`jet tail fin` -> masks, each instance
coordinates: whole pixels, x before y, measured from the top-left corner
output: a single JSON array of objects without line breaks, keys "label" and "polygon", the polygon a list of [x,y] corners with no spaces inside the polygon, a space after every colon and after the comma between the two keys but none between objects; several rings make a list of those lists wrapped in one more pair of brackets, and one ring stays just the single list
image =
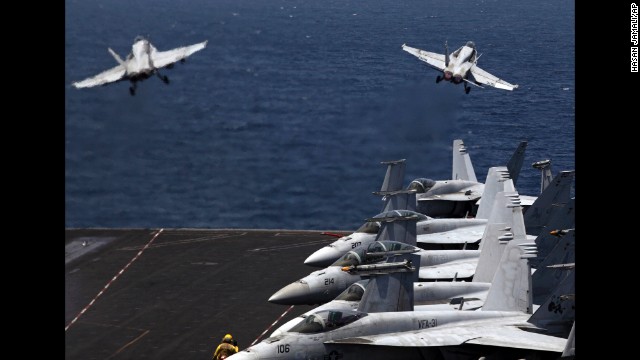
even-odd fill
[{"label": "jet tail fin", "polygon": [[540,263],[551,254],[555,246],[559,243],[560,239],[556,233],[551,234],[551,230],[564,229],[569,229],[575,227],[575,198],[571,198],[567,204],[563,206],[557,206],[548,223],[544,230],[537,237],[535,241],[538,247],[539,258],[532,261],[532,266],[535,268],[539,268],[538,264]]},{"label": "jet tail fin", "polygon": [[391,192],[401,190],[405,171],[405,159],[399,159],[401,160],[385,161],[380,163],[387,165],[387,169],[383,183],[379,193],[383,195],[386,192]]},{"label": "jet tail fin", "polygon": [[380,221],[381,225],[377,235],[375,241],[389,240],[402,242],[413,246],[417,246],[417,228],[418,214],[412,211],[396,211],[388,212],[394,214],[381,218],[376,217],[366,220],[369,221]]},{"label": "jet tail fin", "polygon": [[493,210],[480,243],[480,254],[472,282],[484,282],[489,283],[494,279],[497,269],[501,266],[501,262],[507,260],[503,258],[505,249],[504,242],[509,241],[513,243],[522,243],[526,241],[526,233],[522,216],[518,193],[514,192],[501,192],[496,195]]},{"label": "jet tail fin", "polygon": [[535,272],[532,276],[533,286],[533,300],[534,304],[542,304],[551,294],[554,289],[567,275],[567,269],[555,267],[556,264],[566,264],[575,263],[575,230],[572,229],[561,235],[560,240],[549,254],[540,264]]},{"label": "jet tail fin", "polygon": [[494,276],[482,310],[487,311],[516,311],[531,314],[533,308],[532,293],[531,269],[527,259],[536,256],[535,243],[518,243],[511,241],[506,246],[499,266]]},{"label": "jet tail fin", "polygon": [[445,41],[445,67],[449,65],[449,51],[447,41]]},{"label": "jet tail fin", "polygon": [[110,53],[119,64],[125,66],[125,62],[121,59],[117,53],[110,48],[108,48],[109,53]]},{"label": "jet tail fin", "polygon": [[532,164],[532,167],[541,171],[541,193],[546,189],[553,179],[551,169],[551,159],[544,160],[538,161]]},{"label": "jet tail fin", "polygon": [[570,198],[570,193],[572,181],[576,171],[561,171],[553,180],[551,184],[547,187],[527,210],[524,216],[524,219],[528,234],[533,235],[540,235],[541,231],[550,220],[557,206],[567,204]]},{"label": "jet tail fin", "polygon": [[567,358],[574,358],[575,356],[575,322],[574,320],[569,336],[567,340],[567,343],[561,357],[562,359]]},{"label": "jet tail fin", "polygon": [[416,190],[403,190],[395,192],[384,195],[383,199],[385,203],[382,212],[387,212],[393,210],[407,210],[416,211]]},{"label": "jet tail fin", "polygon": [[420,260],[420,255],[412,254],[404,254],[388,258],[388,263],[367,266],[367,265],[360,266],[361,268],[370,267],[395,267],[392,269],[387,269],[373,270],[372,277],[365,289],[363,296],[359,303],[357,310],[368,313],[375,312],[414,311],[414,282],[418,282],[418,271]]},{"label": "jet tail fin", "polygon": [[513,180],[514,185],[517,183],[518,177],[523,164],[525,151],[528,143],[527,141],[521,141],[519,145],[508,162],[507,167],[512,180]]},{"label": "jet tail fin", "polygon": [[477,212],[475,218],[482,219],[488,219],[492,212],[495,197],[498,192],[505,191],[515,191],[513,183],[510,179],[509,172],[506,167],[493,167],[489,169],[485,183],[485,185]]},{"label": "jet tail fin", "polygon": [[528,321],[537,327],[545,330],[545,334],[562,337],[566,338],[569,335],[571,327],[575,320],[575,268],[570,270],[568,275],[554,290],[552,294],[537,310],[529,319]]},{"label": "jet tail fin", "polygon": [[470,157],[464,144],[461,139],[457,139],[453,141],[452,175],[451,179],[456,180],[458,179],[463,180],[478,182],[476,176]]}]

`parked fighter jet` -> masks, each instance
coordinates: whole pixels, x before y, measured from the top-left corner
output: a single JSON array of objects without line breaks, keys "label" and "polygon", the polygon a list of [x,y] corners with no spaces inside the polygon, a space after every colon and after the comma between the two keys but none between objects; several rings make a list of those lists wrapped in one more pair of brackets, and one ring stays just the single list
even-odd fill
[{"label": "parked fighter jet", "polygon": [[373,276],[367,285],[357,310],[323,310],[311,313],[288,331],[269,338],[234,355],[229,359],[240,360],[317,358],[344,359],[386,359],[390,358],[417,359],[431,358],[431,355],[465,355],[475,359],[485,356],[505,356],[509,358],[529,357],[534,353],[543,357],[557,356],[564,351],[567,343],[568,330],[575,320],[575,297],[561,296],[575,291],[573,274],[556,289],[552,297],[532,315],[531,276],[527,259],[535,255],[535,246],[524,244],[508,244],[504,251],[510,260],[509,264],[498,268],[483,309],[479,311],[414,311],[413,292],[417,259],[415,254],[406,254],[390,258],[389,263],[351,267],[347,271],[369,274]]},{"label": "parked fighter jet", "polygon": [[[418,213],[419,218],[417,224],[417,241],[422,249],[437,250],[445,250],[460,249],[465,243],[472,244],[473,249],[477,249],[477,244],[481,239],[493,205],[495,194],[501,191],[515,191],[506,167],[493,167],[488,170],[485,192],[485,202],[481,203],[478,209],[477,218],[473,219],[456,218],[452,219],[435,219]],[[367,222],[354,233],[339,239],[313,253],[305,260],[305,264],[313,266],[329,266],[346,253],[360,246],[367,247],[370,243],[381,238],[376,234],[381,224],[377,222]],[[415,193],[394,192],[394,193],[386,195],[389,199],[387,203],[404,203],[415,204]],[[402,201],[394,201],[395,197],[406,198]],[[375,219],[381,215],[376,215],[371,219]],[[455,244],[447,248],[446,244]],[[504,183],[510,184],[505,188]],[[392,209],[386,208],[385,212]]]},{"label": "parked fighter jet", "polygon": [[[487,206],[486,199],[492,204],[496,193],[500,191],[514,191],[512,181],[507,181],[508,173],[503,166],[490,169],[478,210],[474,219],[462,218],[439,218],[418,222],[417,241],[420,247],[426,249],[435,249],[438,245],[445,246],[468,244],[473,245],[479,242],[486,226],[492,207]],[[565,206],[568,202],[575,171],[562,171],[554,178],[552,182],[531,205],[526,208],[524,219],[528,235],[536,236],[540,234],[541,229],[549,223],[556,212]],[[553,226],[563,228],[571,227],[574,225],[561,223]],[[519,195],[521,202],[523,197]],[[508,182],[510,186],[505,186]]]},{"label": "parked fighter jet", "polygon": [[[485,184],[478,182],[474,175],[470,180],[461,179],[441,180],[434,180],[426,178],[418,178],[412,181],[407,188],[409,190],[415,190],[417,200],[416,211],[432,217],[449,218],[459,218],[476,214],[478,201],[481,197],[485,188]],[[526,141],[522,141],[518,146],[509,160],[507,164],[508,173],[513,181],[516,182],[521,168],[527,143]],[[535,199],[531,197],[521,197],[521,200],[525,202],[523,205],[531,205]]]},{"label": "parked fighter jet", "polygon": [[[407,210],[394,210],[377,215],[368,220],[382,223],[381,228],[376,241],[365,247],[361,246],[348,252],[341,258],[325,269],[315,271],[304,277],[280,289],[269,298],[269,302],[286,305],[307,304],[319,304],[329,302],[354,282],[361,280],[359,275],[347,273],[340,270],[346,266],[370,264],[381,262],[387,256],[399,253],[412,252],[420,255],[419,270],[419,278],[425,280],[444,280],[458,278],[469,278],[474,275],[481,254],[481,250],[423,250],[416,247],[416,224],[420,214]],[[505,229],[513,226],[505,220],[511,216],[513,204],[519,203],[516,192],[501,193],[496,194],[494,209],[491,215],[490,225],[484,235],[481,244],[494,239],[503,238],[509,234]],[[521,228],[522,237],[526,239],[523,222]],[[510,178],[508,188],[513,188]],[[498,263],[499,257],[493,262]],[[381,241],[388,239],[393,241]]]},{"label": "parked fighter jet", "polygon": [[422,61],[426,63],[431,67],[443,72],[443,76],[438,75],[436,79],[436,84],[443,80],[449,81],[455,84],[463,83],[464,87],[465,93],[469,93],[471,88],[466,84],[471,84],[482,88],[481,84],[488,85],[497,88],[511,91],[519,87],[500,79],[478,67],[477,62],[481,55],[478,55],[475,45],[472,41],[468,41],[466,44],[449,55],[448,44],[445,41],[445,55],[441,54],[430,52],[407,46],[406,44],[401,45],[403,50],[415,56]]},{"label": "parked fighter jet", "polygon": [[[526,243],[527,239],[525,234],[524,222],[521,209],[512,206],[518,202],[513,198],[506,197],[507,193],[502,193],[497,196],[504,199],[500,202],[496,201],[496,205],[508,210],[498,214],[494,212],[489,236],[485,239],[482,253],[479,259],[474,277],[472,282],[420,282],[414,283],[414,306],[416,311],[438,310],[442,309],[453,310],[473,310],[481,307],[486,299],[493,278],[500,263],[512,261],[508,256],[503,256],[506,242],[514,244]],[[532,275],[532,288],[534,309],[549,298],[556,286],[568,277],[567,266],[561,267],[555,264],[575,263],[575,238],[573,229],[555,232],[561,234],[561,240]],[[279,335],[287,331],[298,322],[315,311],[327,309],[339,310],[356,309],[364,291],[368,279],[364,279],[353,284],[333,300],[295,318],[277,328],[271,336]],[[354,262],[349,265],[359,265]]]},{"label": "parked fighter jet", "polygon": [[[341,258],[325,269],[315,271],[304,277],[284,287],[272,295],[269,302],[287,305],[324,303],[331,300],[350,285],[362,279],[356,275],[344,273],[340,270],[343,266],[369,264],[381,261],[383,253],[400,249],[413,251],[422,256],[419,266],[419,279],[425,281],[438,281],[454,279],[469,279],[473,277],[474,282],[490,282],[502,255],[502,248],[496,242],[511,239],[516,243],[534,241],[535,237],[526,234],[519,195],[514,189],[511,179],[507,177],[499,182],[501,192],[495,194],[494,181],[489,181],[486,200],[482,205],[487,205],[491,196],[493,210],[485,225],[474,225],[483,226],[479,250],[424,250],[415,248],[416,238],[433,235],[416,235],[402,228],[390,227],[394,222],[401,221],[420,220],[419,214],[406,210],[389,211],[375,216],[368,220],[381,223],[382,227],[375,241],[365,246],[360,246],[348,252]],[[565,190],[568,197],[568,185],[572,177],[562,174],[554,179],[554,185],[547,188],[534,205],[535,210],[538,202],[545,207],[553,207],[545,200],[556,199],[552,194]],[[403,241],[413,246],[403,247],[395,241],[379,241],[389,239]],[[499,174],[498,168],[491,168],[489,179],[493,178],[492,174]],[[454,231],[467,232],[469,228],[461,228]],[[433,220],[427,220],[416,223],[428,223]],[[571,176],[574,172],[565,172]],[[472,219],[454,219],[463,221]],[[377,257],[370,253],[379,253]],[[475,287],[472,292],[478,291]]]},{"label": "parked fighter jet", "polygon": [[[297,304],[320,304],[330,301],[352,284],[362,279],[358,276],[343,272],[342,267],[354,264],[369,264],[379,262],[392,250],[394,254],[398,251],[405,252],[419,252],[423,251],[415,246],[415,224],[419,218],[417,213],[407,210],[396,210],[380,214],[368,221],[381,223],[381,228],[376,238],[382,241],[376,241],[366,246],[362,246],[350,251],[327,268],[315,271],[304,277],[283,287],[271,296],[268,301],[273,303],[290,305]],[[414,224],[408,226],[404,223]]]},{"label": "parked fighter jet", "polygon": [[148,78],[155,74],[166,84],[170,83],[168,77],[159,73],[159,69],[164,68],[172,68],[173,64],[179,61],[184,62],[186,58],[196,52],[205,48],[207,41],[185,47],[181,47],[166,51],[159,51],[145,38],[139,36],[135,38],[130,54],[123,61],[111,48],[107,48],[109,52],[120,65],[103,72],[95,76],[72,84],[75,88],[84,88],[107,84],[123,80],[129,80],[131,84],[130,91],[131,96],[135,94],[136,86],[137,82]]},{"label": "parked fighter jet", "polygon": [[[398,209],[404,209],[415,210],[419,207],[422,211],[417,212],[429,215],[429,213],[445,217],[461,217],[475,209],[475,204],[484,190],[485,184],[478,183],[468,152],[462,140],[457,139],[453,141],[452,164],[452,180],[438,181],[427,179],[417,179],[408,186],[407,191],[421,192],[419,201],[412,202],[406,198],[400,197],[398,192],[402,187],[405,165],[404,159],[381,163],[388,165],[382,188],[376,194],[385,196],[385,206],[381,212]],[[376,239],[376,234],[380,225],[376,223],[366,223],[353,234],[341,237],[337,240],[313,253],[305,260],[305,264],[312,266],[327,267],[347,252],[359,246],[366,246]],[[522,140],[507,164],[508,173],[513,178],[518,176],[523,160],[527,142]],[[472,188],[476,190],[476,196],[461,201],[445,198],[453,192],[465,197],[464,193]],[[490,213],[491,200],[485,210],[476,209],[481,213],[475,217],[487,219]],[[469,231],[474,231],[474,241],[480,239],[483,230],[476,226]],[[430,194],[424,183],[440,184]],[[433,230],[428,230],[424,233],[436,232],[443,227],[434,223]],[[418,235],[423,233],[424,226],[419,219],[418,230]],[[440,195],[435,193],[446,192],[444,188],[449,189],[449,194]],[[470,226],[473,221],[459,224],[461,226]],[[525,205],[529,205],[534,201],[528,199]],[[491,182],[490,171],[486,182]],[[467,239],[462,239],[458,244],[463,244]],[[502,174],[496,174],[495,176],[509,176]],[[406,208],[399,205],[406,204]]]}]

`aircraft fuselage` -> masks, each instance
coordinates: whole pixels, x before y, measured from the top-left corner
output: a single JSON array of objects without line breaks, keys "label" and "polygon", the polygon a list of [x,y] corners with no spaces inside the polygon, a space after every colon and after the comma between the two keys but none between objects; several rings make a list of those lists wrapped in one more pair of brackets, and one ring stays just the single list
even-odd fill
[{"label": "aircraft fuselage", "polygon": [[449,55],[449,63],[444,70],[444,80],[446,80],[458,84],[467,78],[469,70],[475,65],[477,54],[475,47],[472,42],[469,42]]},{"label": "aircraft fuselage", "polygon": [[[371,313],[345,326],[332,330],[324,329],[318,332],[308,333],[286,332],[281,335],[271,337],[240,352],[231,356],[230,359],[244,360],[275,359],[362,359],[361,355],[357,352],[351,353],[347,347],[336,344],[326,343],[327,341],[371,335],[409,331],[418,331],[464,321],[473,322],[481,326],[491,320],[491,324],[521,324],[526,325],[527,315],[511,312],[487,311],[406,311],[408,312]],[[394,352],[385,354],[384,358],[394,358],[403,347],[394,347]],[[402,344],[402,339],[398,337],[398,343]]]},{"label": "aircraft fuselage", "polygon": [[[321,270],[317,270],[302,278],[282,288],[272,295],[268,302],[285,305],[322,304],[332,300],[339,294],[355,282],[362,280],[363,276],[343,271],[341,266],[330,266]],[[415,253],[420,255],[420,268],[424,267],[429,275],[429,280],[438,278],[440,266],[453,262],[469,262],[474,269],[480,254],[480,250],[422,250]],[[443,276],[448,279],[454,276]]]},{"label": "aircraft fuselage", "polygon": [[156,50],[147,40],[143,39],[135,42],[132,46],[132,50],[126,60],[126,66],[127,74],[131,80],[142,80],[151,76],[156,69],[151,59],[151,52]]}]

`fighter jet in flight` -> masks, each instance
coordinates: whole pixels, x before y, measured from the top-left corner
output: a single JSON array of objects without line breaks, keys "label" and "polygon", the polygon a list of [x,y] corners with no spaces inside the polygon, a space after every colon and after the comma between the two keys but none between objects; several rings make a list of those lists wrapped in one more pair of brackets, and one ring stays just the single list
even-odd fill
[{"label": "fighter jet in flight", "polygon": [[108,48],[109,53],[112,55],[119,65],[103,72],[97,75],[72,84],[75,88],[84,88],[107,84],[123,80],[129,80],[131,84],[130,91],[130,95],[135,95],[136,86],[137,82],[148,78],[155,74],[166,84],[170,83],[168,77],[160,74],[159,69],[164,68],[172,68],[174,64],[179,61],[184,62],[186,58],[196,52],[205,48],[207,41],[185,47],[181,47],[166,51],[159,51],[144,37],[139,36],[135,38],[131,51],[124,61],[121,57],[110,48]]},{"label": "fighter jet in flight", "polygon": [[436,84],[443,80],[449,81],[455,84],[463,83],[464,87],[465,93],[469,93],[471,89],[467,84],[471,84],[483,88],[482,84],[511,91],[519,86],[511,84],[483,70],[477,66],[477,62],[480,57],[473,42],[469,40],[466,44],[449,55],[448,44],[445,41],[445,54],[441,54],[430,52],[407,46],[406,44],[401,45],[403,50],[415,56],[422,61],[426,63],[431,67],[443,72],[443,76],[437,75]]}]

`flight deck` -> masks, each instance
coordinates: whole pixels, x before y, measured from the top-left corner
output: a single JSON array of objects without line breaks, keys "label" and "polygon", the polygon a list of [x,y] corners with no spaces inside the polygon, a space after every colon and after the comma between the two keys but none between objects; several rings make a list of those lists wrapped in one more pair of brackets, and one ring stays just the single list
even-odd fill
[{"label": "flight deck", "polygon": [[[337,239],[317,231],[213,229],[65,229],[65,359],[209,359],[225,333],[231,333],[242,350],[258,339],[262,340],[287,321],[315,307],[310,305],[286,306],[268,303],[267,299],[282,287],[318,269],[303,264],[306,256]],[[345,236],[351,232],[327,230]]]}]

